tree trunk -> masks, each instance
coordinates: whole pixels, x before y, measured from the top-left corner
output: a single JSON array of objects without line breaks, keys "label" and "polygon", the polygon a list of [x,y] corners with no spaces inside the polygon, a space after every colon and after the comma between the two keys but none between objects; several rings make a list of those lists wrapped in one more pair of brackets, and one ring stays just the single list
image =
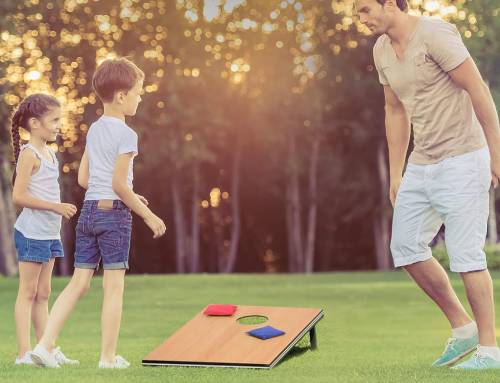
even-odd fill
[{"label": "tree trunk", "polygon": [[229,273],[233,272],[234,270],[237,258],[241,231],[241,223],[239,199],[240,172],[241,152],[241,145],[239,142],[236,146],[235,155],[233,162],[232,171],[231,194],[230,196],[231,200],[232,224],[228,258],[224,272]]},{"label": "tree trunk", "polygon": [[[491,187],[490,191],[489,206],[488,231],[488,238],[487,242],[490,244],[495,244],[498,242],[496,212],[496,196],[495,189]],[[488,81],[489,76],[485,76],[485,82],[489,88],[489,79]],[[495,69],[491,68],[493,71]],[[490,73],[490,71],[487,72]]]},{"label": "tree trunk", "polygon": [[216,249],[216,268],[217,272],[221,272],[225,269],[226,261],[226,253],[224,243],[224,230],[222,220],[223,219],[218,207],[211,207],[210,211],[212,219],[212,225],[214,229],[214,241]]},{"label": "tree trunk", "polygon": [[187,239],[186,226],[182,201],[179,178],[179,177],[176,171],[172,177],[172,192],[174,208],[174,219],[176,238],[176,269],[177,273],[185,273],[186,269],[185,267],[186,261],[186,251]]},{"label": "tree trunk", "polygon": [[191,235],[191,243],[190,241],[191,254],[189,255],[190,261],[190,273],[196,273],[200,271],[200,216],[199,209],[200,211],[199,190],[199,164],[195,162],[193,172],[193,184],[192,207]]},{"label": "tree trunk", "polygon": [[[61,235],[61,239],[63,246],[65,257],[57,259],[57,265],[58,275],[70,275],[72,270],[72,265],[70,256],[73,252],[74,247],[72,243],[75,237],[73,230],[70,223],[63,221]],[[67,202],[70,200],[65,200],[63,201]]]},{"label": "tree trunk", "polygon": [[320,138],[318,134],[315,134],[312,145],[309,173],[309,206],[306,240],[307,240],[305,256],[305,272],[312,273],[314,268],[315,242],[316,236],[317,212],[317,188],[318,166],[320,143]]},{"label": "tree trunk", "polygon": [[298,162],[297,157],[298,157],[295,132],[291,132],[288,148],[290,174],[288,179],[287,192],[288,197],[287,200],[287,209],[290,209],[289,214],[290,225],[288,233],[290,242],[289,250],[291,246],[291,253],[289,255],[290,272],[302,272],[304,264],[303,259],[302,230],[301,209]]},{"label": "tree trunk", "polygon": [[294,273],[292,272],[296,272],[295,265],[296,267],[295,260],[296,256],[295,255],[295,251],[296,251],[294,243],[293,232],[292,204],[291,201],[291,191],[289,185],[289,179],[288,181],[286,191],[286,204],[285,208],[286,218],[287,240],[288,250],[288,271]]},{"label": "tree trunk", "polygon": [[13,227],[16,216],[15,211],[10,192],[11,188],[11,183],[8,176],[9,172],[3,157],[0,157],[0,273],[7,276],[12,276],[16,274],[18,270],[17,268],[16,253],[14,243],[14,231]]},{"label": "tree trunk", "polygon": [[389,179],[385,157],[385,148],[383,144],[379,144],[377,152],[377,163],[381,192],[380,203],[381,208],[379,213],[375,219],[374,226],[374,237],[376,256],[376,266],[378,270],[388,270],[391,268],[390,249],[390,219],[387,208]]},{"label": "tree trunk", "polygon": [[[73,254],[74,245],[75,237],[74,231],[71,223],[67,220],[63,219],[61,234],[61,238],[63,245],[64,252],[65,256],[63,258],[59,258],[56,262],[56,269],[59,275],[70,275],[72,271],[72,264],[70,254]],[[61,184],[61,200],[66,203],[74,203],[71,191],[71,187],[63,181]],[[75,215],[74,219],[78,219],[78,215]]]}]

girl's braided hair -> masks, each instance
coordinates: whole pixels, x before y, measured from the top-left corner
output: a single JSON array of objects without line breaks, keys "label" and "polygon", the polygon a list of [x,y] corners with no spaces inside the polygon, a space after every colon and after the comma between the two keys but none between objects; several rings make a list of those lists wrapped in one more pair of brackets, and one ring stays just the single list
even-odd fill
[{"label": "girl's braided hair", "polygon": [[[60,107],[59,101],[53,96],[41,93],[36,93],[30,95],[23,99],[17,107],[12,116],[11,121],[12,122],[11,129],[12,141],[14,156],[14,166],[17,165],[21,147],[20,128],[30,131],[29,120],[31,117],[40,118],[53,107]],[[13,182],[14,182],[16,174],[14,169]]]}]

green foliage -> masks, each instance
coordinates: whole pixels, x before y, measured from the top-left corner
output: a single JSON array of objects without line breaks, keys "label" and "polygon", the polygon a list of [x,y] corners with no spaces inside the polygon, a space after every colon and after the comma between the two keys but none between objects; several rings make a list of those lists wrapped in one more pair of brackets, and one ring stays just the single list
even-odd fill
[{"label": "green foliage", "polygon": [[497,0],[465,0],[460,7],[466,13],[458,14],[452,20],[458,27],[471,54],[475,60],[485,80],[490,87],[498,109],[500,109],[500,41],[498,37],[500,36],[500,8]]},{"label": "green foliage", "polygon": [[[500,244],[487,244],[484,249],[487,258],[488,266],[489,270],[500,270]],[[444,245],[438,245],[432,248],[432,254],[445,269],[449,270],[449,258],[446,249]]]}]

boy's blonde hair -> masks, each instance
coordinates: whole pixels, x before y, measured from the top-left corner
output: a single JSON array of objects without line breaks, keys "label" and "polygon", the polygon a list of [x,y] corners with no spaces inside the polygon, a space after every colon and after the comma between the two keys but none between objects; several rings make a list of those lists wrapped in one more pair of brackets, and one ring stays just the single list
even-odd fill
[{"label": "boy's blonde hair", "polygon": [[119,58],[115,59],[106,59],[100,64],[93,75],[92,84],[93,87],[101,101],[105,103],[109,103],[113,101],[116,92],[121,91],[129,91],[136,85],[138,81],[143,80],[145,76],[143,71],[132,62],[125,58]]}]

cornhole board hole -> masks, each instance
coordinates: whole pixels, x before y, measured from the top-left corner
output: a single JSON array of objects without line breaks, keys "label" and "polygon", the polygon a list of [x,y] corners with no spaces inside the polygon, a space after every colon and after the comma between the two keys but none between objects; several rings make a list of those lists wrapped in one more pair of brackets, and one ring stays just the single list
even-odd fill
[{"label": "cornhole board hole", "polygon": [[[317,349],[315,324],[325,316],[322,309],[278,307],[250,306],[238,306],[236,312],[231,316],[207,316],[203,314],[203,310],[173,334],[162,344],[143,359],[142,364],[146,366],[183,366],[216,367],[261,368],[269,369],[275,366],[305,334],[310,333],[311,349]],[[265,326],[271,326],[284,331],[284,335],[265,340],[259,339],[249,335],[247,331],[259,328]],[[241,317],[262,316],[268,318],[264,323],[245,325],[238,322]]]}]

